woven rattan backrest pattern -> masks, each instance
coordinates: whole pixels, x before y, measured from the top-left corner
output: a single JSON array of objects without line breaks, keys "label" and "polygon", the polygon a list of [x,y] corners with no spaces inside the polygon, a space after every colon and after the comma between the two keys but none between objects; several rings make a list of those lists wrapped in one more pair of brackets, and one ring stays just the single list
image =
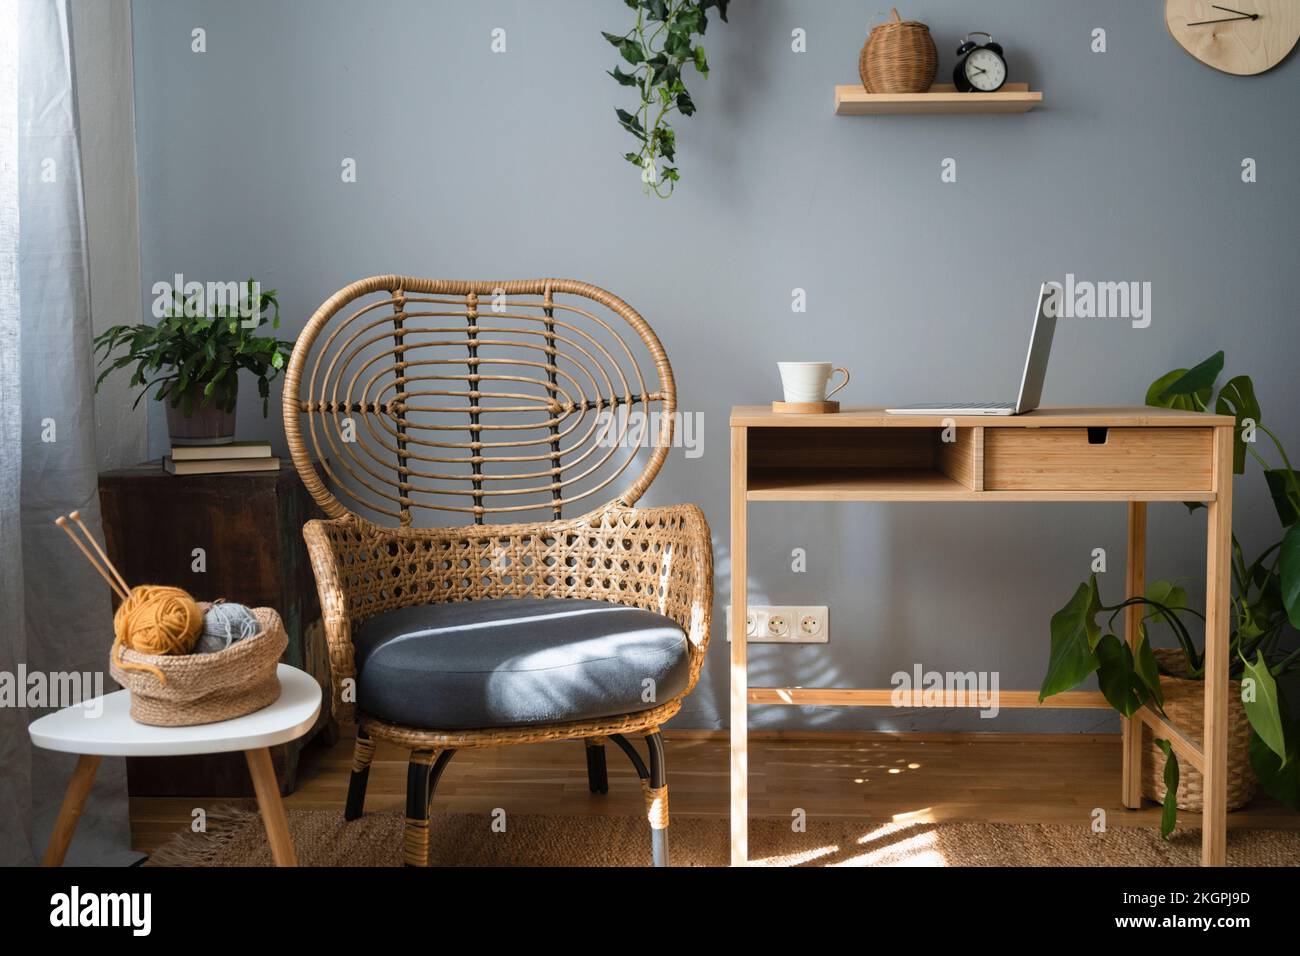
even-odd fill
[{"label": "woven rattan backrest pattern", "polygon": [[622,300],[598,287],[562,278],[488,283],[381,276],[358,281],[337,293],[319,308],[297,340],[284,381],[284,423],[292,460],[311,494],[332,518],[356,513],[378,524],[403,527],[464,521],[418,522],[413,515],[424,510],[471,517],[476,524],[493,514],[515,521],[542,516],[552,519],[587,511],[613,499],[630,506],[641,496],[660,468],[671,443],[676,400],[673,376],[661,343],[646,321]]}]

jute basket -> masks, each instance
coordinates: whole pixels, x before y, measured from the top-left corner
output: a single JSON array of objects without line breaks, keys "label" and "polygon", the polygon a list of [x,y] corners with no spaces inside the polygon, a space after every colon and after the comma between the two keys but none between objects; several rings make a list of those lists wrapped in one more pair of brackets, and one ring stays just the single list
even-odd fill
[{"label": "jute basket", "polygon": [[[1166,715],[1183,733],[1198,744],[1203,744],[1204,682],[1169,675],[1184,673],[1185,657],[1181,650],[1156,649],[1154,653],[1162,671],[1161,680]],[[1249,747],[1252,731],[1242,703],[1240,681],[1232,680],[1230,684],[1228,715],[1228,756],[1227,809],[1234,810],[1246,805],[1253,798],[1258,786],[1249,762]],[[1162,803],[1166,793],[1163,776],[1166,761],[1164,753],[1154,742],[1155,737],[1148,726],[1143,725],[1143,742],[1147,757],[1143,762],[1143,796]],[[1177,804],[1180,809],[1198,812],[1203,808],[1203,776],[1185,761],[1180,761]]]},{"label": "jute basket", "polygon": [[864,86],[868,93],[924,93],[930,89],[937,71],[937,51],[926,24],[914,21],[902,21],[896,8],[891,11],[895,20],[878,25],[872,29],[860,52],[859,71]]},{"label": "jute basket", "polygon": [[[209,654],[149,655],[126,649],[121,652],[124,661],[148,664],[159,668],[166,677],[165,684],[148,671],[120,669],[114,655],[110,653],[110,671],[114,679],[129,691],[131,696],[130,716],[140,723],[155,726],[185,726],[216,722],[246,715],[271,704],[279,697],[281,690],[277,675],[277,664],[287,645],[287,636],[278,613],[271,608],[253,608],[253,613],[262,624],[262,630],[254,636],[238,641],[225,650]],[[204,611],[211,605],[199,604]]]}]

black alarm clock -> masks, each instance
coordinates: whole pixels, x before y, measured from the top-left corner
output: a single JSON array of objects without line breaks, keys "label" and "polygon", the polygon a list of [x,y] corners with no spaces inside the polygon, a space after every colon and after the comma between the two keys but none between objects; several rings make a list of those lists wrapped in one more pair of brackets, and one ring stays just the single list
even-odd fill
[{"label": "black alarm clock", "polygon": [[[984,93],[998,91],[1006,81],[1007,69],[1001,45],[995,42],[990,34],[983,31],[975,31],[967,35],[957,50],[958,61],[953,72],[954,85],[957,91]],[[985,36],[987,42],[980,43],[971,38]]]}]

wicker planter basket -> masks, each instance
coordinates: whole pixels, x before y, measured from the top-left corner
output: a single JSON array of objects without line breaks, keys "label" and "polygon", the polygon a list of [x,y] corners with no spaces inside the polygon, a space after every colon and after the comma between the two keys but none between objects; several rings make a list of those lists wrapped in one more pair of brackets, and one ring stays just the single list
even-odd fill
[{"label": "wicker planter basket", "polygon": [[[1165,712],[1187,737],[1203,745],[1203,715],[1204,681],[1169,676],[1166,672],[1183,673],[1185,658],[1181,650],[1156,649],[1154,653],[1160,666]],[[1252,730],[1242,704],[1240,682],[1233,679],[1230,683],[1228,715],[1228,760],[1227,809],[1234,810],[1243,807],[1254,797],[1258,784],[1250,765],[1248,751]],[[1166,793],[1163,778],[1165,759],[1163,751],[1156,745],[1150,728],[1144,725],[1142,732],[1146,758],[1143,762],[1143,796],[1162,803]],[[1180,761],[1177,805],[1181,809],[1199,813],[1203,806],[1203,776],[1185,761]]]},{"label": "wicker planter basket", "polygon": [[937,51],[926,24],[914,21],[902,21],[897,10],[892,10],[894,21],[881,24],[872,29],[860,53],[859,70],[864,87],[870,93],[923,93],[929,91],[937,72]]},{"label": "wicker planter basket", "polygon": [[[225,650],[209,654],[151,655],[123,649],[123,660],[157,666],[167,677],[163,684],[150,672],[138,670],[122,670],[110,654],[110,671],[114,679],[131,693],[131,717],[142,724],[157,726],[183,726],[210,723],[246,715],[271,704],[279,697],[281,689],[276,672],[277,664],[287,645],[287,636],[278,613],[271,608],[254,608],[253,613],[263,625],[258,634],[235,643]],[[210,605],[200,604],[205,611]]]}]

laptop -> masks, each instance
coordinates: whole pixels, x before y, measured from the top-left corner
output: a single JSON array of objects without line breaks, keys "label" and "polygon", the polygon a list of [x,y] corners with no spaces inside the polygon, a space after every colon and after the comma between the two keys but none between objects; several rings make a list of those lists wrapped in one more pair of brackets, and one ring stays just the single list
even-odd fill
[{"label": "laptop", "polygon": [[1056,290],[1047,282],[1041,286],[1018,398],[1016,402],[922,403],[885,409],[888,414],[911,415],[1016,415],[1032,411],[1037,407],[1040,399],[1056,323]]}]

